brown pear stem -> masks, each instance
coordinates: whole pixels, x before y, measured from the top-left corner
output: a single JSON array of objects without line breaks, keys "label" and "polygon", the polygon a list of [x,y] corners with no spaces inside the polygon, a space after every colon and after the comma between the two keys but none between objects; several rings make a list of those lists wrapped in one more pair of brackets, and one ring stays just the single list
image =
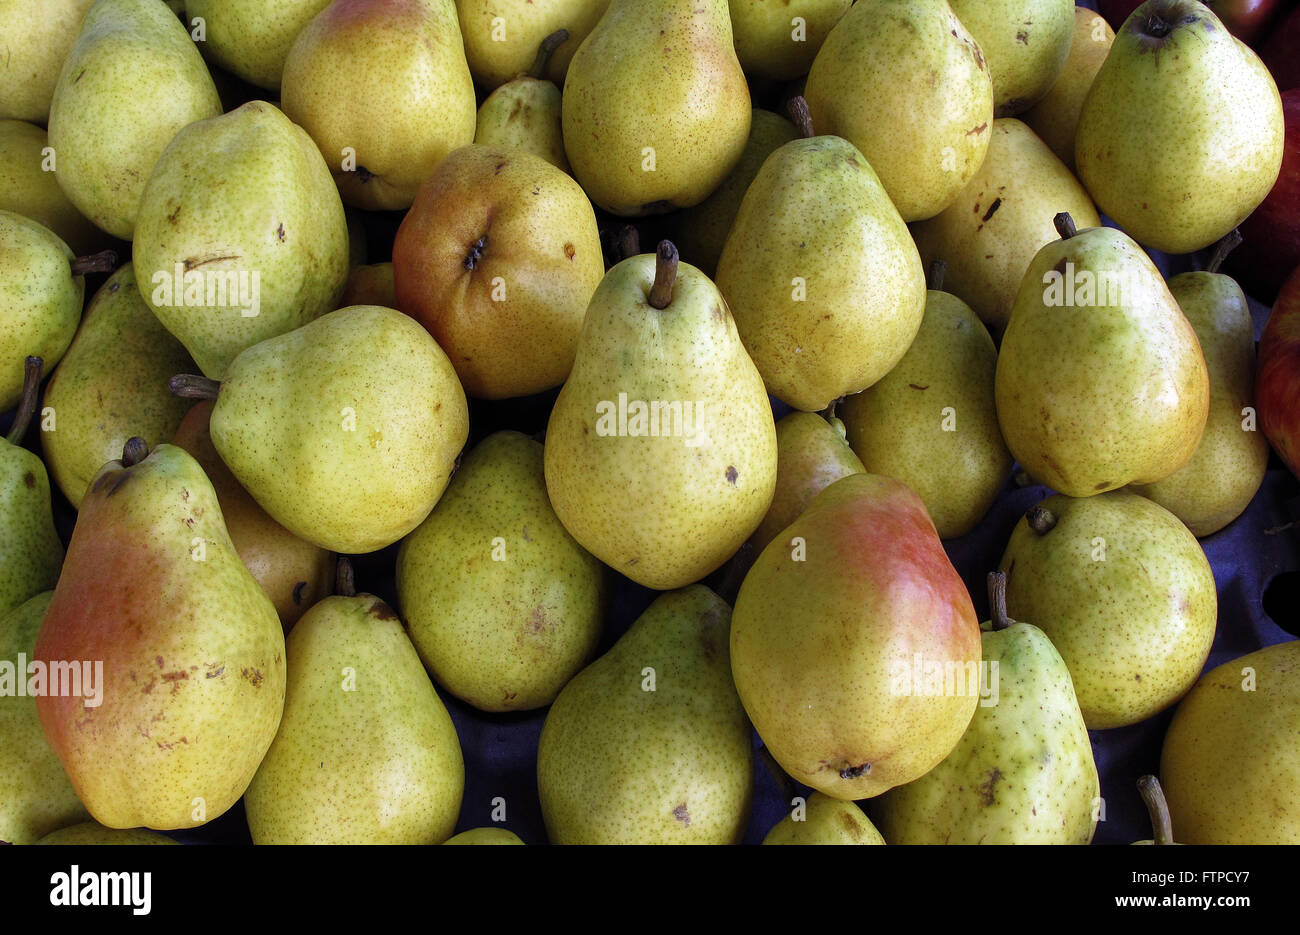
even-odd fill
[{"label": "brown pear stem", "polygon": [[40,381],[43,359],[38,356],[27,356],[25,360],[24,381],[22,391],[11,427],[6,439],[9,444],[16,446],[20,445],[35,412],[37,400],[37,391]]},{"label": "brown pear stem", "polygon": [[1148,810],[1153,830],[1153,841],[1155,845],[1163,845],[1174,844],[1171,819],[1165,796],[1157,777],[1149,774],[1141,777],[1138,781],[1138,788]]},{"label": "brown pear stem", "polygon": [[1054,216],[1054,225],[1058,233],[1063,240],[1071,239],[1077,235],[1077,227],[1071,215],[1067,212],[1061,212]]},{"label": "brown pear stem", "polygon": [[670,240],[664,240],[659,243],[656,256],[656,275],[648,299],[650,306],[662,310],[668,307],[672,300],[679,259],[678,249]]},{"label": "brown pear stem", "polygon": [[540,43],[537,56],[528,73],[529,77],[539,80],[544,79],[551,58],[558,47],[569,39],[570,35],[567,29],[562,28],[546,36]]},{"label": "brown pear stem", "polygon": [[639,230],[633,225],[629,224],[622,227],[618,235],[618,248],[621,259],[626,259],[640,254],[640,239]]},{"label": "brown pear stem", "polygon": [[124,445],[121,461],[124,467],[129,468],[137,464],[147,456],[149,450],[146,442],[142,437],[132,436]]},{"label": "brown pear stem", "polygon": [[73,276],[80,276],[88,273],[111,272],[117,267],[118,257],[116,251],[109,249],[91,255],[74,258],[71,262],[71,272]]},{"label": "brown pear stem", "polygon": [[356,596],[356,592],[354,570],[349,559],[345,556],[339,556],[336,565],[335,588],[336,595],[349,598]]},{"label": "brown pear stem", "polygon": [[172,394],[178,397],[185,398],[207,400],[216,400],[219,394],[220,383],[201,375],[193,374],[179,374],[172,377],[169,381],[169,388]]},{"label": "brown pear stem", "polygon": [[1025,515],[1029,526],[1037,534],[1044,535],[1052,530],[1057,523],[1057,516],[1040,503],[1029,509]]},{"label": "brown pear stem", "polygon": [[803,96],[798,95],[791,98],[787,106],[788,114],[802,137],[806,139],[815,136],[814,130],[810,113],[806,100]]},{"label": "brown pear stem", "polygon": [[928,271],[927,280],[927,288],[932,291],[942,291],[946,272],[946,263],[941,259],[936,258],[931,264]]},{"label": "brown pear stem", "polygon": [[1002,571],[989,572],[987,582],[990,606],[990,617],[993,631],[998,631],[1008,628],[1016,622],[1007,616],[1006,603],[1006,574]]},{"label": "brown pear stem", "polygon": [[1238,228],[1234,228],[1215,245],[1207,263],[1205,271],[1213,274],[1218,273],[1219,269],[1230,253],[1238,247],[1243,241],[1243,237]]}]

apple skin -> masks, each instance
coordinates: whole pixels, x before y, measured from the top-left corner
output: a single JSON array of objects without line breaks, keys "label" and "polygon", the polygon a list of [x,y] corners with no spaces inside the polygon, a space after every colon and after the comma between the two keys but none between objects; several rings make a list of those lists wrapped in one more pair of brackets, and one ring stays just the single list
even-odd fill
[{"label": "apple skin", "polygon": [[1256,402],[1259,426],[1277,453],[1293,474],[1300,478],[1300,267],[1282,287],[1260,341],[1256,387]]},{"label": "apple skin", "polygon": [[[1283,6],[1282,0],[1202,0],[1238,39],[1252,46],[1263,38]],[[1098,5],[1099,11],[1117,32],[1125,21],[1141,4],[1144,0],[1100,0]]]},{"label": "apple skin", "polygon": [[1286,91],[1300,86],[1300,56],[1295,54],[1295,50],[1300,49],[1300,7],[1296,7],[1271,34],[1261,49],[1261,57],[1273,75],[1280,91]]}]

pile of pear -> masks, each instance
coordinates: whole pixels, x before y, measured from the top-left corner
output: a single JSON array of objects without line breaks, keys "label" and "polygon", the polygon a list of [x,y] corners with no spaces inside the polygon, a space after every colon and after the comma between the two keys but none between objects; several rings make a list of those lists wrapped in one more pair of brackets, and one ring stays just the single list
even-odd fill
[{"label": "pile of pear", "polygon": [[[1262,485],[1270,451],[1253,420],[1254,342],[1248,299],[1218,265],[1279,174],[1283,122],[1278,90],[1256,56],[1193,0],[1148,0],[1114,33],[1095,12],[1058,0],[801,0],[778,12],[761,0],[293,0],[50,0],[35,20],[0,0],[0,33],[15,40],[0,72],[0,410],[16,410],[0,455],[0,662],[103,663],[98,695],[21,691],[0,667],[0,842],[160,843],[242,806],[254,843],[523,843],[499,825],[468,829],[467,760],[450,711],[537,716],[536,803],[551,843],[739,843],[751,830],[758,750],[780,771],[790,810],[763,843],[1089,843],[1106,810],[1089,733],[1142,723],[1177,705],[1160,766],[1168,805],[1155,838],[1210,843],[1300,840],[1300,692],[1293,641],[1203,672],[1217,628],[1217,585],[1200,543],[1242,514]],[[944,545],[979,528],[1017,466],[1051,493],[1021,516],[988,578],[990,617],[984,624]],[[517,400],[537,418],[490,433],[472,430],[489,403]],[[626,633],[609,632],[614,592],[636,586],[653,592]],[[1203,269],[1164,280],[1146,249],[1189,255],[1213,247]],[[68,537],[53,522],[63,500],[76,516]],[[382,593],[358,590],[354,563]]]}]

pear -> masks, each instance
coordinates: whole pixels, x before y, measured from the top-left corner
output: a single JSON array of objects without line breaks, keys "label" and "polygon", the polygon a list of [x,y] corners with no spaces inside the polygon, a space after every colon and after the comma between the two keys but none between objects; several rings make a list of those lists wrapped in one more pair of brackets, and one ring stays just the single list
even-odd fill
[{"label": "pear", "polygon": [[41,728],[36,708],[36,699],[26,694],[28,675],[27,662],[32,658],[37,635],[52,593],[48,591],[33,597],[6,614],[0,614],[0,841],[11,844],[32,844],[51,831],[89,818]]},{"label": "pear", "polygon": [[815,791],[806,800],[796,799],[800,804],[768,832],[762,843],[766,845],[885,845],[885,840],[858,806],[852,802],[835,799]]},{"label": "pear", "polygon": [[163,327],[139,293],[133,265],[129,263],[114,272],[93,297],[69,349],[47,384],[44,402],[49,417],[43,421],[42,451],[55,481],[74,508],[79,505],[91,481],[105,463],[119,456],[127,439],[138,435],[150,445],[170,441],[191,403],[170,395],[166,383],[173,374],[191,369],[194,365],[184,347]]},{"label": "pear", "polygon": [[339,593],[316,604],[301,619],[287,638],[288,678],[283,721],[245,796],[248,825],[255,844],[437,844],[451,836],[459,813],[465,780],[464,762],[456,730],[395,613],[384,601],[370,594],[356,593],[350,579],[351,568],[342,560]]},{"label": "pear", "polygon": [[841,410],[849,444],[868,473],[890,476],[905,483],[920,496],[941,538],[948,539],[969,533],[987,513],[1010,474],[1012,461],[999,427],[993,395],[997,355],[991,336],[967,304],[942,290],[943,266],[935,263],[920,331],[899,363],[875,385],[846,399]]},{"label": "pear", "polygon": [[953,203],[984,161],[990,141],[994,109],[993,81],[980,48],[946,0],[869,0],[855,4],[831,32],[811,68],[804,93],[814,126],[820,133],[844,137],[868,160],[903,219],[909,222],[933,217]]},{"label": "pear", "polygon": [[483,711],[527,710],[550,704],[565,684],[587,663],[599,640],[606,600],[603,566],[568,534],[550,506],[545,485],[542,444],[516,432],[493,433],[467,455],[433,513],[403,541],[396,567],[397,596],[414,645],[439,685]]},{"label": "pear", "polygon": [[[122,460],[106,463],[83,500],[62,573],[43,621],[34,654],[52,676],[64,667],[60,692],[48,691],[36,700],[42,726],[80,798],[96,821],[111,828],[179,829],[199,825],[226,812],[244,792],[277,730],[285,698],[284,638],[273,607],[239,560],[228,537],[215,493],[198,464],[180,448],[161,444],[146,456],[143,440],[131,439],[124,448]],[[87,673],[92,661],[97,698],[90,695]]]},{"label": "pear", "polygon": [[1153,775],[1144,775],[1138,779],[1139,792],[1148,809],[1153,830],[1153,839],[1132,842],[1136,845],[1167,845],[1180,843],[1173,840],[1172,822],[1166,799],[1158,778]]},{"label": "pear", "polygon": [[1149,483],[1171,475],[1190,460],[1204,431],[1209,411],[1209,373],[1195,332],[1171,295],[1161,274],[1140,246],[1122,232],[1108,227],[1076,231],[1068,215],[1059,215],[1058,223],[1062,239],[1044,247],[1029,265],[1001,346],[995,382],[997,414],[1009,450],[1031,477],[1068,496],[1085,497],[1134,483]]},{"label": "pear", "polygon": [[758,373],[742,345],[725,302],[711,282],[695,268],[678,262],[676,247],[663,240],[655,257],[641,255],[624,260],[608,272],[593,296],[585,318],[572,372],[561,390],[549,417],[544,460],[546,484],[554,511],[577,542],[615,570],[648,587],[664,591],[698,581],[726,561],[757,527],[773,498],[777,458],[773,416]]},{"label": "pear", "polygon": [[218,380],[237,354],[245,348],[298,327],[335,308],[348,272],[347,224],[341,202],[318,152],[306,134],[271,104],[254,100],[227,114],[191,125],[177,135],[157,162],[141,201],[133,253],[140,292],[164,326],[183,343],[205,375]]},{"label": "pear", "polygon": [[560,89],[544,77],[549,61],[556,48],[570,39],[567,30],[559,30],[542,40],[536,61],[528,72],[500,86],[489,95],[478,110],[474,142],[501,148],[520,149],[544,159],[564,172],[570,171],[563,140],[561,119],[562,101]]},{"label": "pear", "polygon": [[917,495],[897,480],[868,474],[852,474],[827,486],[783,533],[763,550],[744,580],[735,604],[731,635],[731,664],[736,687],[754,727],[779,765],[797,781],[840,800],[868,798],[920,777],[943,760],[960,740],[975,712],[979,689],[961,676],[975,672],[980,658],[979,626],[971,601]]},{"label": "pear", "polygon": [[132,240],[143,189],[158,158],[177,132],[191,123],[220,115],[222,108],[215,86],[197,48],[177,16],[161,0],[98,0],[82,21],[80,34],[63,64],[48,115],[49,144],[57,156],[57,180],[70,201],[93,223],[117,237]]},{"label": "pear", "polygon": [[702,584],[659,596],[607,653],[587,667],[564,688],[549,711],[540,736],[537,757],[538,791],[549,840],[554,844],[736,844],[742,838],[748,817],[753,774],[750,730],[729,674],[727,639],[730,610],[720,598]]},{"label": "pear", "polygon": [[828,419],[816,414],[796,411],[788,414],[776,423],[777,463],[776,486],[771,506],[751,539],[756,550],[760,551],[794,521],[823,489],[841,477],[866,471],[861,461],[848,445],[844,422],[832,416]]},{"label": "pear", "polygon": [[1206,271],[1182,273],[1169,281],[1169,290],[1195,330],[1206,361],[1210,385],[1210,409],[1206,426],[1194,455],[1184,467],[1158,482],[1132,486],[1133,491],[1148,497],[1177,515],[1197,537],[1209,536],[1237,518],[1251,502],[1263,482],[1269,457],[1269,445],[1263,434],[1257,431],[1253,414],[1255,357],[1254,333],[1249,303],[1234,279],[1216,272],[1226,250],[1218,250]]},{"label": "pear", "polygon": [[851,143],[837,136],[813,136],[805,121],[804,138],[787,143],[769,156],[747,191],[718,261],[717,285],[735,315],[737,328],[770,393],[797,409],[817,412],[839,397],[863,390],[891,371],[915,336],[925,308],[925,276],[915,244],[871,165]]},{"label": "pear", "polygon": [[22,121],[0,119],[0,210],[24,216],[48,228],[67,244],[75,253],[83,255],[95,252],[107,246],[109,238],[83,217],[67,198],[57,181],[54,172],[45,170],[57,164],[52,151],[48,149],[47,133],[42,128]]},{"label": "pear", "polygon": [[1090,9],[1076,5],[1073,37],[1066,63],[1059,77],[1045,96],[1024,114],[1022,119],[1052,150],[1071,172],[1075,171],[1075,152],[1076,132],[1084,101],[1115,39],[1115,34],[1103,16]]},{"label": "pear", "polygon": [[729,8],[737,57],[747,76],[783,81],[806,75],[827,36],[850,8],[853,0],[791,0],[779,4],[764,0],[730,0]]},{"label": "pear", "polygon": [[679,228],[678,245],[684,258],[710,276],[715,275],[718,259],[746,192],[769,155],[784,144],[798,138],[798,132],[790,121],[770,111],[753,108],[749,135],[740,159],[721,185],[704,201],[681,212]]},{"label": "pear", "polygon": [[53,523],[49,481],[44,464],[36,455],[20,446],[35,410],[42,363],[41,358],[29,357],[26,362],[26,383],[7,438],[0,441],[0,588],[0,615],[6,614],[35,595],[53,587],[58,578],[64,558],[64,550]]},{"label": "pear", "polygon": [[625,216],[657,214],[700,203],[718,187],[739,160],[748,135],[751,116],[750,94],[734,49],[727,0],[612,0],[607,11],[575,53],[564,86],[562,118],[565,149],[575,177],[594,203],[612,213]]},{"label": "pear", "polygon": [[51,102],[62,65],[77,36],[83,17],[93,0],[43,0],[37,16],[28,0],[0,0],[0,35],[5,37],[6,54],[0,64],[0,119],[12,118],[43,124],[47,121]]},{"label": "pear", "polygon": [[982,624],[983,660],[980,664],[981,700],[965,734],[947,758],[919,780],[894,788],[873,802],[873,812],[886,839],[895,844],[1089,844],[1093,836],[1100,797],[1099,777],[1086,727],[1066,664],[1041,628],[1006,617],[1004,573],[989,574],[991,620]]},{"label": "pear", "polygon": [[95,822],[91,821],[60,829],[44,836],[34,843],[41,845],[56,845],[73,846],[96,845],[175,845],[180,843],[159,833],[140,828],[132,829],[121,829],[107,828]]},{"label": "pear", "polygon": [[1147,719],[1176,702],[1191,687],[1208,656],[1217,620],[1217,593],[1209,562],[1194,536],[1171,513],[1151,501],[1127,491],[1114,491],[1083,499],[1055,495],[1032,508],[1015,526],[999,567],[1007,573],[1007,611],[1016,618],[1033,620],[1052,642],[1068,668],[1085,722],[1090,730],[1125,726]]},{"label": "pear", "polygon": [[998,117],[1014,116],[1026,110],[1047,94],[1063,70],[1070,50],[1074,27],[1075,3],[1071,0],[951,0],[952,8],[982,49],[992,76]]},{"label": "pear", "polygon": [[273,519],[302,539],[331,551],[354,554],[375,551],[399,540],[422,522],[443,492],[468,433],[467,403],[447,357],[419,323],[395,310],[374,306],[355,306],[332,312],[293,332],[261,342],[238,356],[221,383],[183,374],[170,381],[177,395],[217,400],[210,417],[211,442],[238,481]]},{"label": "pear", "polygon": [[536,155],[474,143],[451,153],[424,183],[393,242],[393,272],[397,307],[423,324],[446,352],[469,396],[496,399],[535,394],[562,384],[571,370],[586,309],[605,271],[594,210],[579,185],[569,176]]},{"label": "pear", "polygon": [[946,289],[967,303],[997,337],[1005,328],[1027,268],[1039,250],[1058,237],[1052,218],[1059,212],[1069,212],[1080,227],[1101,227],[1101,220],[1086,191],[1043,141],[1021,121],[1008,118],[995,120],[987,155],[982,166],[953,204],[938,216],[912,226],[915,243],[927,267],[939,258],[946,262]]},{"label": "pear", "polygon": [[201,466],[215,490],[231,540],[242,562],[274,605],[286,633],[306,611],[329,594],[334,577],[334,554],[292,534],[270,517],[242,487],[219,456],[212,442],[209,423],[213,404],[205,400],[192,404],[171,439],[171,443],[187,451]]},{"label": "pear", "polygon": [[488,827],[480,827],[465,831],[455,835],[442,843],[446,845],[521,845],[525,843],[518,836],[504,828]]},{"label": "pear", "polygon": [[376,305],[392,308],[397,308],[393,264],[389,262],[354,266],[350,269],[343,293],[338,302],[341,308],[353,305]]},{"label": "pear", "polygon": [[1101,209],[1141,244],[1169,253],[1187,254],[1216,242],[1241,223],[1268,195],[1278,177],[1284,149],[1283,109],[1277,86],[1257,55],[1232,35],[1206,5],[1195,0],[1148,0],[1126,20],[1082,107],[1076,135],[1078,175]]},{"label": "pear", "polygon": [[579,46],[606,11],[610,0],[551,0],[540,4],[530,0],[455,0],[470,71],[476,81],[485,88],[495,89],[527,70],[544,38],[560,29],[568,31],[571,40],[558,49],[547,65],[544,77],[558,86],[562,86],[571,60]]},{"label": "pear", "polygon": [[279,91],[284,64],[294,39],[315,15],[329,5],[330,0],[277,0],[273,4],[260,0],[185,0],[186,13],[189,19],[203,19],[205,35],[202,47],[215,64],[254,85],[272,91]]},{"label": "pear", "polygon": [[1169,811],[1180,841],[1187,844],[1300,844],[1300,756],[1294,739],[1300,718],[1300,688],[1295,677],[1300,661],[1300,641],[1291,640],[1250,653],[1220,665],[1202,676],[1179,706],[1165,735],[1160,766]]}]

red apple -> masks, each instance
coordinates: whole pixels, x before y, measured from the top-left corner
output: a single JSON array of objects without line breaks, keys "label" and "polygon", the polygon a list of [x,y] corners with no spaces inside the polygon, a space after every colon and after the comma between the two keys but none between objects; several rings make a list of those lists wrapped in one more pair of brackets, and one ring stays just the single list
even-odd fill
[{"label": "red apple", "polygon": [[1300,267],[1284,285],[1273,308],[1260,342],[1255,392],[1259,426],[1282,460],[1296,476],[1300,478]]}]

